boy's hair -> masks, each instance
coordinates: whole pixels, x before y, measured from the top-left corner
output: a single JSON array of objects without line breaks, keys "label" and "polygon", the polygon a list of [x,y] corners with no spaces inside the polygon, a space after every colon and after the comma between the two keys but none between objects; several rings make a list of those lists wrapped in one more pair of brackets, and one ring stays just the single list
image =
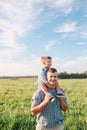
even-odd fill
[{"label": "boy's hair", "polygon": [[43,56],[42,55],[41,60],[52,59],[50,56]]},{"label": "boy's hair", "polygon": [[53,59],[49,56],[42,56],[41,58],[41,62],[44,63],[46,61],[44,60],[51,59],[49,60]]},{"label": "boy's hair", "polygon": [[54,68],[50,68],[46,71],[49,72],[51,72],[54,73],[58,71]]}]

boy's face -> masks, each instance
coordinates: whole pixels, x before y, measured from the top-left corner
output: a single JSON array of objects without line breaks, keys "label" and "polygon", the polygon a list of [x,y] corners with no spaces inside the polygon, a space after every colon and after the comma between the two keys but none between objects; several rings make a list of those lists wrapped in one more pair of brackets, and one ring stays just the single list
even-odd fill
[{"label": "boy's face", "polygon": [[53,86],[56,85],[57,77],[57,72],[53,73],[51,72],[47,72],[47,80],[49,84]]},{"label": "boy's face", "polygon": [[50,59],[46,59],[44,62],[44,67],[48,69],[50,68],[52,64],[52,60]]}]

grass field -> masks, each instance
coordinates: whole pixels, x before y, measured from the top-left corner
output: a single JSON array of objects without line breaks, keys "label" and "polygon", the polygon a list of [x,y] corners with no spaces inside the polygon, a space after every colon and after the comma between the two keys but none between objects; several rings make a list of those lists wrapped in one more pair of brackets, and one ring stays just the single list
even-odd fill
[{"label": "grass field", "polygon": [[[32,95],[36,88],[34,86],[34,82],[37,80],[33,78],[22,78],[20,79],[0,79],[0,130],[35,130],[35,117],[31,115],[30,111],[31,99]],[[67,112],[63,112],[64,122],[64,130],[87,130],[87,79],[69,79],[65,80],[59,80],[59,82],[61,86],[65,91],[67,98],[69,106],[69,108]]]}]

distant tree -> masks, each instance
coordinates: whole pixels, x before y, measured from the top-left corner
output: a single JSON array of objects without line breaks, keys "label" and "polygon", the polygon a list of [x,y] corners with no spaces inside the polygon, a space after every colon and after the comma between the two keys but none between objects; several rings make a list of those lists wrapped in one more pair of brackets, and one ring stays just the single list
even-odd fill
[{"label": "distant tree", "polygon": [[87,71],[84,72],[86,73],[72,73],[70,74],[66,72],[62,72],[58,74],[58,78],[63,79],[72,79],[83,78],[87,78]]},{"label": "distant tree", "polygon": [[84,71],[84,74],[87,75],[87,71]]}]

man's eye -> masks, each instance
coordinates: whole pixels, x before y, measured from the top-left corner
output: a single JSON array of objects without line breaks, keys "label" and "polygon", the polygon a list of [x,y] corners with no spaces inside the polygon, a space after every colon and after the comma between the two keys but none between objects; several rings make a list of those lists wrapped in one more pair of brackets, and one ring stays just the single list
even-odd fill
[{"label": "man's eye", "polygon": [[50,76],[51,78],[55,77],[53,78],[57,78],[57,76]]}]

